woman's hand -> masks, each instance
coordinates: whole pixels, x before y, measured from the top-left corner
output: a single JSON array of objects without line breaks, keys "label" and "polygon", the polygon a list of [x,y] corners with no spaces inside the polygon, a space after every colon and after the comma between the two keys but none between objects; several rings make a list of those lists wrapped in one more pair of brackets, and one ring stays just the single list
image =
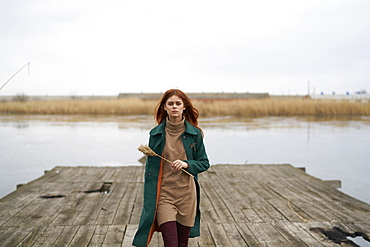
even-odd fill
[{"label": "woman's hand", "polygon": [[188,163],[180,160],[177,160],[175,161],[171,164],[173,169],[176,171],[178,171],[182,169],[186,169],[185,170],[189,167]]}]

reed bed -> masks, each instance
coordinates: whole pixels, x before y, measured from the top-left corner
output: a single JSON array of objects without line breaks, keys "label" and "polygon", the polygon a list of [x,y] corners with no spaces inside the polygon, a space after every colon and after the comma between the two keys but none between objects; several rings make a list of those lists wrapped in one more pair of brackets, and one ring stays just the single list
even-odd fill
[{"label": "reed bed", "polygon": [[346,101],[322,100],[300,99],[258,99],[254,100],[242,100],[220,101],[216,101],[211,104],[204,102],[200,102],[196,105],[204,116],[220,116],[224,115],[253,117],[264,116],[345,116],[370,116],[370,103],[365,103]]},{"label": "reed bed", "polygon": [[10,101],[0,103],[0,112],[7,113],[32,114],[50,114],[48,115],[59,114],[63,115],[74,114],[119,115],[140,115],[153,114],[156,101],[146,101],[134,98],[129,99],[105,100],[63,100],[41,101],[28,101],[24,102]]},{"label": "reed bed", "polygon": [[[341,101],[327,100],[295,99],[273,99],[253,99],[247,100],[243,99],[231,100],[194,100],[193,103],[203,117],[222,116],[228,115],[233,116],[255,117],[262,116],[362,116],[370,116],[370,103],[353,102],[346,100]],[[10,101],[6,101],[0,102],[0,113],[21,114],[59,114],[63,115],[74,114],[116,115],[153,115],[158,100],[145,100],[134,98],[124,98],[126,99],[106,100],[66,100],[44,101],[28,101],[24,102]]]}]

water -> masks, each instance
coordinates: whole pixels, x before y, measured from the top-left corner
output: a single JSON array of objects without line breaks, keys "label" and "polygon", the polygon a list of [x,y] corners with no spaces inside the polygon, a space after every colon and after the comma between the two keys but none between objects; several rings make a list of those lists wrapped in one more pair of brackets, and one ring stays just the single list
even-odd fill
[{"label": "water", "polygon": [[362,237],[358,237],[358,236],[354,238],[350,237],[347,237],[347,239],[353,242],[359,246],[362,247],[370,247],[370,243]]},{"label": "water", "polygon": [[[220,117],[200,119],[200,124],[204,131],[207,151],[212,164],[276,164],[289,163],[296,167],[306,167],[306,173],[324,180],[342,180],[342,191],[358,199],[370,203],[370,194],[368,189],[370,185],[370,169],[369,165],[370,155],[370,118],[342,119],[320,119],[273,117],[248,119],[244,118]],[[136,149],[139,145],[147,143],[149,130],[155,125],[153,117],[141,116],[127,117],[58,116],[0,115],[0,198],[14,190],[17,184],[26,183],[43,175],[44,170],[49,170],[58,165],[69,166],[112,166],[141,165],[138,161],[143,155]]]}]

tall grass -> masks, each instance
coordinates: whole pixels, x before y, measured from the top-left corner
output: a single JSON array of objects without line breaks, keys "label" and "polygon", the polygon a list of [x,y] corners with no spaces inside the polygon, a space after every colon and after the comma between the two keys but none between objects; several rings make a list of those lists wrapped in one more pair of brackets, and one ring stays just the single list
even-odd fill
[{"label": "tall grass", "polygon": [[156,101],[145,101],[135,98],[130,99],[104,100],[63,100],[41,101],[29,101],[25,102],[9,101],[0,103],[0,112],[7,113],[34,114],[94,114],[117,115],[132,115],[153,114]]},{"label": "tall grass", "polygon": [[[261,99],[245,100],[241,99],[239,100],[194,100],[193,103],[203,117],[230,115],[235,116],[255,117],[258,116],[370,116],[370,103],[365,103],[345,101],[298,99]],[[0,113],[31,114],[87,114],[124,115],[152,115],[156,106],[159,101],[153,100],[145,100],[134,98],[124,98],[126,99],[108,100],[66,100],[44,101],[28,101],[24,102],[10,101],[0,102]]]},{"label": "tall grass", "polygon": [[337,101],[329,100],[325,101],[321,100],[299,99],[258,99],[254,100],[242,100],[220,101],[215,101],[210,104],[209,102],[198,102],[197,105],[203,116],[223,115],[244,116],[254,117],[259,116],[370,116],[370,104],[368,103],[353,102],[347,101]]}]

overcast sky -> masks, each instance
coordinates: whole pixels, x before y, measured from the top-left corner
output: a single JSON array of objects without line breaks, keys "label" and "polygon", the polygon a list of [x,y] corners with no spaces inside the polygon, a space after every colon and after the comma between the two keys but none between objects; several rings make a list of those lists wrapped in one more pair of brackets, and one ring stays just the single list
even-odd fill
[{"label": "overcast sky", "polygon": [[177,1],[129,0],[21,0],[9,1],[1,0],[0,5],[0,87],[24,65],[30,62],[30,75],[26,66],[0,91],[0,95],[115,95],[121,92],[163,92],[170,88],[179,88],[186,92],[267,92],[273,94],[307,94],[309,87],[311,92],[331,94],[334,90],[337,94],[351,93],[363,89],[370,91],[370,0],[286,0],[234,1],[200,0]]}]

